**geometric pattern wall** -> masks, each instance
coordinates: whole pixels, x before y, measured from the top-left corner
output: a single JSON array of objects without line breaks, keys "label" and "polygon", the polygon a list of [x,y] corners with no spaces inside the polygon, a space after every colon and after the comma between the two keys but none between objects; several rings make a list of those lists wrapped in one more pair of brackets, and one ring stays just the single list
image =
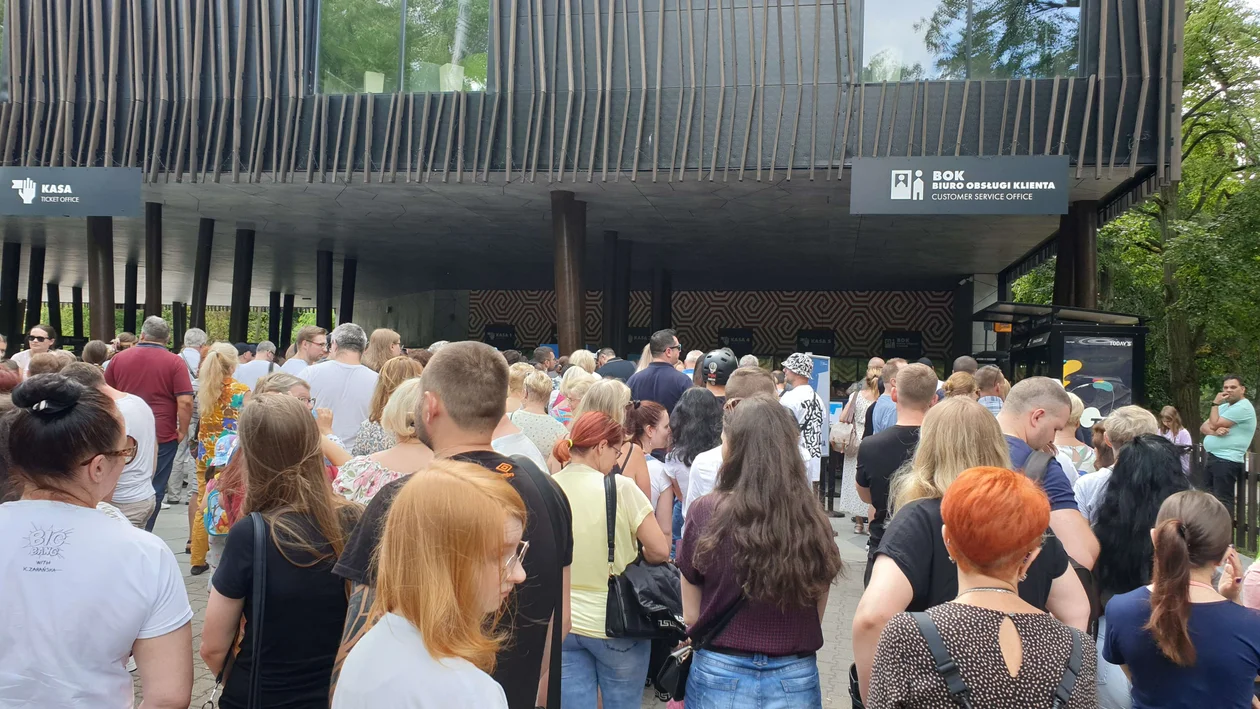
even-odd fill
[{"label": "geometric pattern wall", "polygon": [[[927,356],[942,360],[948,356],[954,334],[953,294],[949,291],[675,291],[672,300],[672,321],[685,350],[717,347],[719,329],[730,327],[752,328],[755,353],[762,355],[783,355],[794,351],[798,329],[832,329],[836,332],[837,357],[867,357],[880,353],[882,330],[921,331]],[[547,341],[555,327],[555,292],[536,290],[472,290],[469,297],[469,339],[480,341],[488,324],[514,324],[519,346],[528,347]],[[587,291],[584,324],[586,342],[599,343],[602,329],[602,291]],[[630,327],[647,327],[650,323],[650,291],[635,291],[631,293]]]}]

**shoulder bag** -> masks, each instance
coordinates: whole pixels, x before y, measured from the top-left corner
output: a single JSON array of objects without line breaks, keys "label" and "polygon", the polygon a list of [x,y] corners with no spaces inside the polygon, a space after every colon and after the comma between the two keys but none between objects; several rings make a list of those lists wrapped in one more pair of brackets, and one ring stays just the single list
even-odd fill
[{"label": "shoulder bag", "polygon": [[[251,612],[250,623],[254,626],[251,642],[251,664],[248,688],[247,709],[261,709],[261,643],[265,603],[266,552],[267,548],[267,528],[261,513],[251,511],[250,518],[252,526],[254,555],[252,569]],[[203,705],[202,709],[212,709],[216,707],[236,658],[235,654],[231,654],[215,681],[215,686],[210,698]],[[230,647],[235,648],[239,639],[239,631]]]},{"label": "shoulder bag", "polygon": [[746,599],[742,594],[719,618],[705,634],[691,633],[691,644],[683,645],[668,656],[653,681],[654,688],[660,695],[680,701],[685,699],[686,688],[695,652],[707,648],[721,633],[744,605]]},{"label": "shoulder bag", "polygon": [[[955,704],[963,709],[971,709],[973,705],[969,689],[941,636],[935,623],[927,612],[915,612],[910,614],[915,621],[931,652],[937,673],[945,680],[949,693]],[[1067,706],[1081,671],[1083,656],[1083,645],[1080,631],[1067,625],[1072,637],[1072,645],[1068,661],[1060,680],[1053,693],[1052,709],[1063,709]]]},{"label": "shoulder bag", "polygon": [[656,639],[680,639],[685,636],[686,629],[682,619],[680,572],[670,563],[650,564],[643,558],[641,550],[636,560],[627,566],[621,574],[614,573],[617,499],[615,474],[604,475],[606,510],[609,575],[606,608],[606,635],[611,638]]}]

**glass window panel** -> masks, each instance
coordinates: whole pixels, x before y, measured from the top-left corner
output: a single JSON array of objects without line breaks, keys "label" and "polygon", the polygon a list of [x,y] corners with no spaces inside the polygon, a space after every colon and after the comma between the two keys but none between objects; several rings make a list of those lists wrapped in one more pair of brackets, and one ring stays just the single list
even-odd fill
[{"label": "glass window panel", "polygon": [[319,92],[333,94],[394,92],[398,90],[399,54],[399,40],[402,0],[322,0],[320,12]]},{"label": "glass window panel", "polygon": [[866,2],[864,12],[862,81],[871,82],[934,79],[983,79],[1036,78],[1076,75],[1078,64],[1078,38],[1080,26],[1080,0],[899,0],[895,2]]},{"label": "glass window panel", "polygon": [[403,91],[427,92],[446,91],[482,91],[486,90],[489,44],[489,0],[406,0],[406,79]]}]

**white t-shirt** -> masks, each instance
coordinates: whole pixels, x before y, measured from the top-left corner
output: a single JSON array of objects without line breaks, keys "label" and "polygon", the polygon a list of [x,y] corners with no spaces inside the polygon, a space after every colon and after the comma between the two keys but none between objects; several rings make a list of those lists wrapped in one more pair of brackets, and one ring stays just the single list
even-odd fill
[{"label": "white t-shirt", "polygon": [[123,417],[127,434],[137,442],[137,454],[135,459],[124,468],[111,499],[114,503],[126,503],[137,502],[155,497],[155,491],[152,481],[156,468],[156,437],[155,418],[149,405],[138,396],[129,394],[115,402]]},{"label": "white t-shirt", "polygon": [[125,666],[135,640],[164,636],[189,623],[193,616],[177,560],[162,538],[113,519],[95,509],[48,501],[22,500],[0,505],[0,656],[0,705],[7,707],[88,707],[104,709],[131,709],[133,701],[132,679]]},{"label": "white t-shirt", "polygon": [[301,376],[304,371],[310,366],[305,360],[299,357],[295,356],[284,363],[280,368],[283,371],[294,375]]},{"label": "white t-shirt", "polygon": [[684,502],[688,493],[690,474],[690,466],[685,465],[678,459],[671,455],[667,457],[665,465],[665,471],[671,480],[677,480],[680,496],[679,503]]},{"label": "white t-shirt", "polygon": [[16,363],[20,368],[23,375],[25,376],[29,369],[29,364],[32,354],[30,350],[23,350],[13,355],[10,360]]},{"label": "white t-shirt", "polygon": [[696,456],[690,468],[689,481],[685,495],[682,511],[685,518],[692,503],[696,500],[712,491],[716,485],[716,479],[723,460],[722,446],[720,445]]},{"label": "white t-shirt", "polygon": [[826,414],[823,410],[821,399],[811,386],[802,385],[785,392],[780,399],[780,403],[792,413],[801,431],[801,443],[806,470],[812,482],[820,481],[823,419]]},{"label": "white t-shirt", "polygon": [[253,390],[257,380],[273,371],[282,371],[282,367],[271,361],[261,360],[256,359],[252,361],[238,366],[233,375],[233,378]]},{"label": "white t-shirt", "polygon": [[1079,511],[1091,525],[1096,521],[1098,510],[1105,495],[1112,469],[1104,467],[1093,473],[1080,476],[1073,488]]},{"label": "white t-shirt", "polygon": [[361,422],[369,417],[371,401],[378,378],[378,374],[364,365],[353,365],[331,360],[305,368],[300,375],[309,385],[317,407],[330,409],[333,414],[333,431],[341,440],[348,451],[353,449]]},{"label": "white t-shirt", "polygon": [[548,470],[547,461],[533,442],[522,432],[518,431],[492,440],[492,448],[503,456],[521,455],[528,458],[538,465],[540,470],[544,472]]},{"label": "white t-shirt", "polygon": [[1058,448],[1055,457],[1061,466],[1070,485],[1074,485],[1080,475],[1072,461],[1071,456]]},{"label": "white t-shirt", "polygon": [[346,658],[333,698],[332,709],[447,709],[453,707],[475,707],[479,709],[507,709],[508,705],[503,689],[492,677],[465,660],[457,658],[435,659],[426,648],[420,633],[406,618],[387,612],[381,619],[354,647]]},{"label": "white t-shirt", "polygon": [[646,455],[646,462],[650,477],[650,500],[653,510],[655,511],[659,498],[663,491],[671,486],[671,481],[670,477],[667,473],[665,464],[650,455]]},{"label": "white t-shirt", "polygon": [[189,368],[190,378],[194,391],[196,391],[198,386],[198,376],[201,359],[200,352],[197,348],[185,347],[179,354]]}]

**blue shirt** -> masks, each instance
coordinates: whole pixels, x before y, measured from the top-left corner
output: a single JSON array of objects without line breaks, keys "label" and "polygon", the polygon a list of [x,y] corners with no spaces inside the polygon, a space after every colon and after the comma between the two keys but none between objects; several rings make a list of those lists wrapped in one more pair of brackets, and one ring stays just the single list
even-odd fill
[{"label": "blue shirt", "polygon": [[668,363],[653,361],[643,370],[632,375],[627,382],[633,400],[654,401],[671,412],[682,394],[692,386],[692,380]]},{"label": "blue shirt", "polygon": [[873,407],[872,422],[872,434],[878,433],[886,429],[896,425],[897,417],[896,405],[892,400],[890,394],[886,393],[879,396]]},{"label": "blue shirt", "polygon": [[[1078,510],[1075,495],[1066,475],[1058,461],[1051,457],[1041,483],[1043,490],[1049,499],[1052,512],[1065,509]],[[1012,464],[1016,470],[1022,470],[1033,451],[1029,445],[1021,439],[1009,435],[1005,436],[1008,445]]]},{"label": "blue shirt", "polygon": [[1102,655],[1110,663],[1127,665],[1132,677],[1133,709],[1197,709],[1204,706],[1219,709],[1251,709],[1255,677],[1260,671],[1260,613],[1228,601],[1190,604],[1188,631],[1196,653],[1196,662],[1190,667],[1178,666],[1162,654],[1150,632],[1143,629],[1150,616],[1150,591],[1144,586],[1113,598],[1106,605],[1106,631],[1102,644]]},{"label": "blue shirt", "polygon": [[983,396],[978,399],[978,402],[996,416],[1001,412],[1004,402],[1002,398],[997,396]]}]

